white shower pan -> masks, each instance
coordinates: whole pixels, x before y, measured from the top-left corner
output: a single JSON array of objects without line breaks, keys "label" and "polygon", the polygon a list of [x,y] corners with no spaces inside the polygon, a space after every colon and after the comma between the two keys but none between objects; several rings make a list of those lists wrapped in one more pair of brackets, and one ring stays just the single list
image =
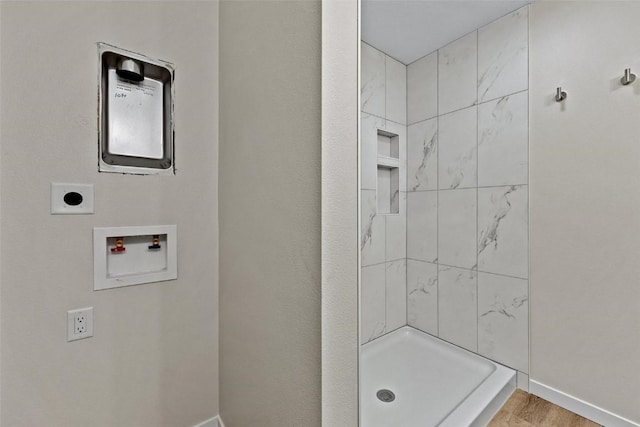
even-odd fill
[{"label": "white shower pan", "polygon": [[[361,427],[448,427],[485,426],[506,401],[516,388],[516,375],[515,371],[410,327],[406,326],[364,345],[362,349],[361,370]],[[395,395],[393,402],[383,402],[376,397],[379,390],[391,390]]]}]

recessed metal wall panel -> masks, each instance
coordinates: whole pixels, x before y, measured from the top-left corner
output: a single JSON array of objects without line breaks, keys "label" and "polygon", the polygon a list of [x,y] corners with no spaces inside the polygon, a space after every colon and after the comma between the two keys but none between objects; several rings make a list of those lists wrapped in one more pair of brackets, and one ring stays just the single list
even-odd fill
[{"label": "recessed metal wall panel", "polygon": [[173,95],[174,68],[172,64],[102,43],[98,43],[100,75],[99,80],[99,171],[110,172],[140,174],[174,174],[174,163]]}]

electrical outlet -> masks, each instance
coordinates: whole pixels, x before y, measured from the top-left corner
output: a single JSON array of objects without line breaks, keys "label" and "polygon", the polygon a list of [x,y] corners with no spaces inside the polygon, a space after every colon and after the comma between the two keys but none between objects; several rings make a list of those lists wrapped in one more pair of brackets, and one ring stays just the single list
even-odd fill
[{"label": "electrical outlet", "polygon": [[75,315],[74,320],[74,334],[82,334],[86,333],[87,329],[86,320],[86,316],[83,311]]},{"label": "electrical outlet", "polygon": [[67,330],[68,334],[67,341],[72,341],[93,336],[93,307],[88,307],[79,309],[71,310],[67,311]]}]

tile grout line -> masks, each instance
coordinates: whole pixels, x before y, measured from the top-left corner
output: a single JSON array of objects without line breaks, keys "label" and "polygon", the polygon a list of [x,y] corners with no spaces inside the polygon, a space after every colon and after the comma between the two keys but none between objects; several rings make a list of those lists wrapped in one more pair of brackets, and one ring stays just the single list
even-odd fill
[{"label": "tile grout line", "polygon": [[[383,331],[387,332],[388,324],[388,312],[387,308],[388,298],[388,292],[387,288],[388,284],[387,271],[388,266],[387,261],[387,224],[387,219],[385,216],[384,221],[384,229],[383,233],[384,237],[384,258],[385,262],[384,267],[384,275],[385,279],[384,286],[384,327]],[[387,56],[383,51],[384,57],[384,106],[385,131],[387,128],[387,123],[386,123],[388,114],[387,109],[387,92],[388,88],[387,79]],[[378,205],[377,194],[376,196],[376,211]],[[379,154],[378,148],[375,153]]]},{"label": "tile grout line", "polygon": [[[459,269],[472,272],[486,274],[508,278],[522,280],[529,280],[525,277],[522,277],[493,272],[482,270],[461,266],[448,264],[429,261],[413,258],[408,258],[408,260],[434,265],[438,265],[443,267]],[[379,265],[379,263],[373,265]]]},{"label": "tile grout line", "polygon": [[[475,250],[476,269],[478,269],[479,257],[478,253],[479,215],[479,153],[479,107],[476,105],[476,227],[475,234],[476,252]],[[479,355],[479,280],[479,276],[476,272],[476,351]],[[477,44],[476,49],[476,96],[477,94],[476,104],[480,101],[479,96],[479,56],[480,52],[479,47],[479,32],[477,29],[476,34],[476,40]]]},{"label": "tile grout line", "polygon": [[[530,210],[530,188],[527,186],[527,277],[528,275],[527,284],[527,347],[527,379],[531,371],[530,349],[531,347],[531,262],[531,249]],[[530,181],[530,131],[530,55],[530,23],[531,9],[528,4],[526,7],[527,17],[527,37],[526,41],[527,53],[527,185]],[[529,391],[529,385],[527,380],[527,391]]]},{"label": "tile grout line", "polygon": [[[522,89],[514,92],[509,93],[493,98],[480,102],[476,98],[476,101],[472,104],[464,107],[449,111],[445,113],[439,114],[438,117],[446,116],[452,114],[456,113],[475,107],[497,101],[503,98],[514,96],[525,92],[529,89]],[[433,120],[436,116],[425,119],[409,124],[412,125],[424,122],[429,120]]]},{"label": "tile grout line", "polygon": [[408,281],[409,277],[408,272],[409,271],[408,264],[408,215],[408,169],[409,147],[409,107],[408,103],[409,93],[409,88],[408,73],[409,69],[408,65],[405,65],[405,123],[406,121],[405,130],[405,171],[405,208],[404,212],[405,216],[405,228],[404,232],[405,244],[405,318],[405,324],[409,327],[409,292]]},{"label": "tile grout line", "polygon": [[[362,110],[361,109],[361,114],[365,114],[369,116],[377,118],[383,120],[391,122],[398,125],[405,126],[407,126],[399,122],[389,119],[385,118],[385,117]],[[386,110],[386,105],[385,108]]]},{"label": "tile grout line", "polygon": [[[514,187],[524,187],[529,185],[525,183],[519,184],[507,184],[499,185],[479,186],[463,187],[449,188],[445,188],[437,190],[436,189],[422,190],[407,191],[407,193],[419,193],[423,192],[446,191],[470,190],[477,189],[495,188]],[[366,190],[365,188],[361,190]]]},{"label": "tile grout line", "polygon": [[436,329],[436,335],[440,338],[440,296],[441,298],[440,287],[439,250],[439,223],[440,217],[439,212],[440,208],[439,201],[439,197],[440,179],[439,181],[440,167],[441,136],[440,129],[440,50],[438,48],[436,58],[436,127],[437,131],[436,150],[436,260]]}]

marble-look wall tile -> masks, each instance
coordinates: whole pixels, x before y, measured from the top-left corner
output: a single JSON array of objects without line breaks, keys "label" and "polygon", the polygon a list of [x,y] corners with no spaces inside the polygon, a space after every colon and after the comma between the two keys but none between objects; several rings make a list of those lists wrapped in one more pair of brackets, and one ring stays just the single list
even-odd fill
[{"label": "marble-look wall tile", "polygon": [[406,240],[407,236],[406,231],[407,224],[406,217],[407,192],[401,192],[399,199],[399,214],[395,215],[385,215],[386,227],[386,261],[392,261],[406,258]]},{"label": "marble-look wall tile", "polygon": [[407,193],[407,257],[416,260],[432,262],[437,262],[438,256],[438,243],[437,226],[438,204],[438,196],[437,191],[426,191],[424,192],[411,192]]},{"label": "marble-look wall tile", "polygon": [[477,275],[475,271],[439,265],[438,269],[439,321],[439,337],[454,344],[461,346],[475,352],[477,351]]},{"label": "marble-look wall tile", "polygon": [[488,272],[524,278],[528,278],[528,186],[508,186],[504,187],[482,188],[478,189],[478,270]]},{"label": "marble-look wall tile", "polygon": [[478,105],[478,183],[479,187],[508,185],[527,184],[528,180],[528,92],[524,91]]},{"label": "marble-look wall tile", "polygon": [[365,43],[361,43],[361,111],[381,117],[385,117],[385,69],[386,55],[376,49]]},{"label": "marble-look wall tile", "polygon": [[474,105],[477,99],[477,32],[475,31],[439,49],[438,70],[438,110],[440,115]]},{"label": "marble-look wall tile", "polygon": [[372,190],[361,190],[361,223],[362,227],[361,234],[361,252],[362,266],[364,266],[381,263],[385,262],[385,242],[386,238],[385,221],[385,216],[377,214],[376,197],[376,191]]},{"label": "marble-look wall tile", "polygon": [[407,299],[406,274],[407,270],[406,265],[406,259],[386,263],[386,333],[406,325],[407,321]]},{"label": "marble-look wall tile", "polygon": [[528,373],[528,280],[520,279],[479,272],[478,277],[478,350],[480,354],[524,373]]},{"label": "marble-look wall tile", "polygon": [[374,339],[385,333],[386,329],[386,294],[385,279],[386,267],[384,263],[376,265],[362,268],[361,273],[361,343],[365,343]]},{"label": "marble-look wall tile", "polygon": [[439,189],[469,188],[477,186],[477,107],[473,106],[456,112],[444,115],[439,117],[438,159]]},{"label": "marble-look wall tile", "polygon": [[361,113],[361,155],[360,159],[361,165],[361,189],[376,190],[377,163],[378,147],[378,129],[385,129],[385,120],[381,118],[364,113]]},{"label": "marble-look wall tile", "polygon": [[[517,369],[524,377],[528,367],[528,86],[528,6],[453,42],[407,66],[407,123],[406,170],[407,212],[406,311],[408,324]],[[387,222],[387,242],[393,239]]]},{"label": "marble-look wall tile", "polygon": [[[406,66],[362,42],[361,131],[361,239],[362,285],[361,301],[362,307],[362,342],[367,342],[406,324],[406,171],[407,149],[406,108]],[[398,169],[378,169],[377,160],[379,155],[399,158]],[[379,136],[379,131],[395,135],[396,146]]]},{"label": "marble-look wall tile", "polygon": [[438,263],[470,269],[475,268],[477,260],[476,255],[476,188],[455,190],[439,191],[438,224]]},{"label": "marble-look wall tile", "polygon": [[386,113],[385,118],[401,124],[406,125],[407,111],[407,105],[406,101],[407,91],[406,66],[393,58],[386,56]]},{"label": "marble-look wall tile", "polygon": [[406,191],[407,185],[406,169],[407,159],[407,127],[403,125],[387,120],[385,126],[385,130],[393,134],[398,135],[398,146],[399,152],[398,154],[400,167],[399,168],[399,191]]},{"label": "marble-look wall tile", "polygon": [[528,7],[524,7],[478,30],[478,96],[479,102],[493,99],[527,89],[528,85]]},{"label": "marble-look wall tile", "polygon": [[436,51],[412,63],[407,66],[407,123],[412,124],[423,120],[432,118],[437,116],[438,112],[438,52]]},{"label": "marble-look wall tile", "polygon": [[437,189],[438,169],[438,118],[427,120],[408,126],[407,157],[407,187],[408,191],[412,191],[433,190]]},{"label": "marble-look wall tile", "polygon": [[407,262],[407,319],[409,325],[436,336],[438,335],[438,266],[435,264],[408,259]]}]

